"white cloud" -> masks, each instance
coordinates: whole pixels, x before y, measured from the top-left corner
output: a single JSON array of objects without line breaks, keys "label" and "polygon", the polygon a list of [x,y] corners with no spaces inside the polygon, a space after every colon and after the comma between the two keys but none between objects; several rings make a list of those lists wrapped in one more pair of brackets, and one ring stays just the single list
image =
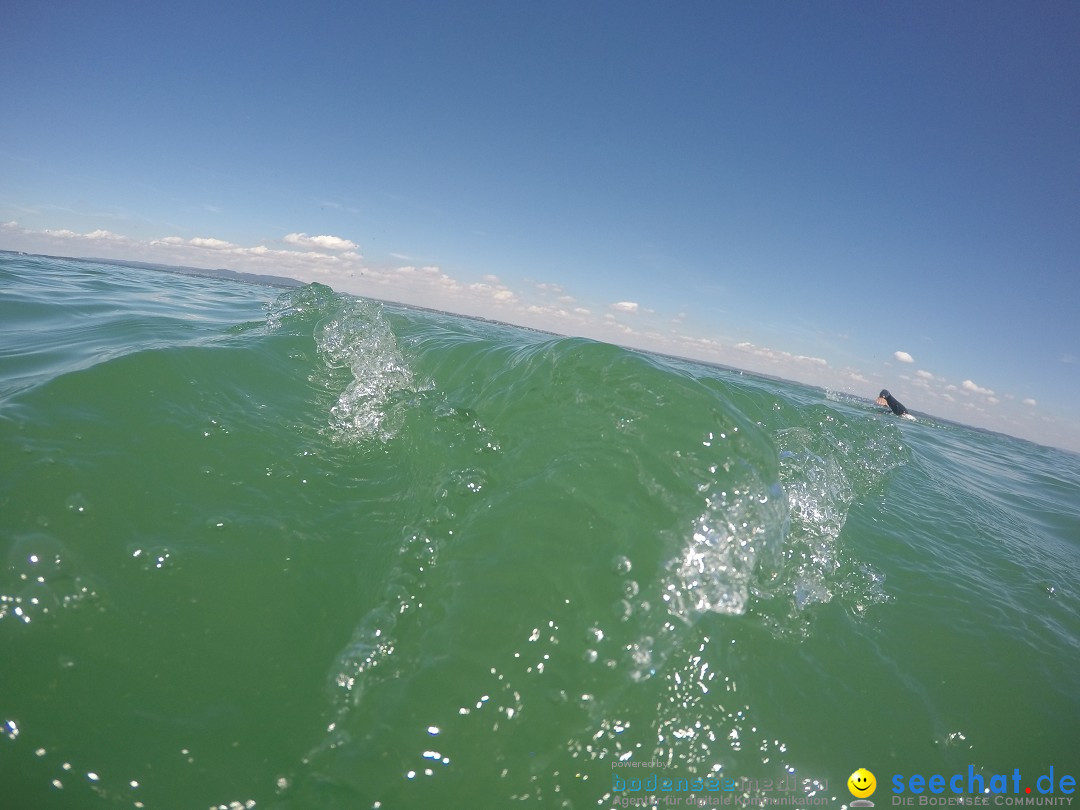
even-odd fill
[{"label": "white cloud", "polygon": [[621,301],[611,305],[611,308],[618,311],[630,313],[636,313],[639,308],[639,304],[637,302]]},{"label": "white cloud", "polygon": [[418,267],[409,265],[397,267],[394,272],[400,275],[407,276],[421,275],[431,277],[437,276],[441,274],[441,269],[437,266],[426,266]]},{"label": "white cloud", "polygon": [[238,248],[239,246],[223,240],[212,238],[196,237],[187,241],[191,246],[216,250],[232,250]]},{"label": "white cloud", "polygon": [[1037,401],[1032,398],[1026,398],[1022,400],[1022,404],[1029,407],[1037,407]]},{"label": "white cloud", "polygon": [[806,364],[823,367],[828,366],[827,361],[823,358],[801,355],[797,355],[781,350],[770,349],[756,346],[749,342],[744,341],[736,344],[735,348],[754,356],[774,362],[794,362],[800,364]]},{"label": "white cloud", "polygon": [[486,279],[494,279],[494,284],[489,281],[475,283],[468,285],[468,289],[472,292],[477,294],[482,298],[486,298],[495,303],[500,304],[505,304],[516,303],[517,298],[514,292],[499,282],[496,276],[487,275]]},{"label": "white cloud", "polygon": [[976,393],[988,397],[993,397],[994,391],[990,389],[981,387],[969,379],[962,382],[961,387],[965,392],[972,393]]},{"label": "white cloud", "polygon": [[922,370],[916,370],[916,376],[926,380],[934,380],[935,378],[933,374],[929,372]]},{"label": "white cloud", "polygon": [[105,230],[99,229],[85,234],[85,238],[91,240],[126,243],[130,241],[127,237]]},{"label": "white cloud", "polygon": [[674,339],[684,345],[715,353],[723,349],[723,344],[716,340],[705,337],[693,337],[682,335],[672,330],[672,335]]},{"label": "white cloud", "polygon": [[913,357],[908,353],[904,351],[895,351],[893,357],[898,361],[904,363],[913,363],[914,361]]},{"label": "white cloud", "polygon": [[80,233],[67,229],[48,229],[38,232],[23,229],[15,220],[3,223],[3,229],[21,235],[37,235],[44,236],[52,240],[61,240],[69,242],[93,243],[109,243],[121,245],[127,245],[132,244],[132,240],[125,236],[107,230],[99,229],[86,233]]},{"label": "white cloud", "polygon": [[521,302],[524,312],[532,316],[537,316],[540,320],[530,320],[528,324],[540,329],[549,330],[557,328],[552,319],[558,319],[558,329],[571,330],[577,329],[588,324],[587,318],[591,313],[587,310],[576,308],[572,310],[556,305],[547,305],[542,303],[528,304]]},{"label": "white cloud", "polygon": [[288,244],[304,248],[340,251],[355,251],[359,246],[350,240],[331,235],[324,235],[310,236],[305,233],[289,233],[282,240]]}]

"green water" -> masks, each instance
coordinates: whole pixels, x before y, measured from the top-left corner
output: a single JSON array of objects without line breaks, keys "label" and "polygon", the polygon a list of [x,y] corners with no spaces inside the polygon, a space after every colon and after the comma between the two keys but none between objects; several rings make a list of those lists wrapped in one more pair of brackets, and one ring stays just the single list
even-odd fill
[{"label": "green water", "polygon": [[[890,804],[893,775],[1022,774],[1024,787],[1046,772],[1077,775],[1080,706],[1080,460],[1075,455],[950,424],[900,422],[856,398],[584,341],[352,299],[318,286],[289,290],[74,261],[0,254],[0,734],[0,791],[4,807],[288,808],[621,807],[648,795],[650,807],[689,793],[616,789],[631,775],[739,780],[738,797],[792,796],[800,807],[849,804],[848,775],[861,765],[877,774],[876,806]],[[790,780],[790,792],[770,793],[763,780]]]}]

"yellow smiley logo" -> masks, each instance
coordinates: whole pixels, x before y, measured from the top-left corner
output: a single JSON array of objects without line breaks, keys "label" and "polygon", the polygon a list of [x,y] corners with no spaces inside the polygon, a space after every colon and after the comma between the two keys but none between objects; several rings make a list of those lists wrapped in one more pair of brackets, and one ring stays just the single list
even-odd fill
[{"label": "yellow smiley logo", "polygon": [[858,798],[866,798],[872,795],[876,788],[876,779],[873,773],[864,768],[860,768],[852,773],[848,780],[848,788],[852,795]]}]

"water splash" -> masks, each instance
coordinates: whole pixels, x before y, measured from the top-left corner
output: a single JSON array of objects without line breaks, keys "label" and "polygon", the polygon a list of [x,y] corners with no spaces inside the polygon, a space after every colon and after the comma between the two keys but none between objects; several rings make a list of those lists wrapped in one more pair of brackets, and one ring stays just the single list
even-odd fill
[{"label": "water splash", "polygon": [[396,434],[404,417],[403,396],[415,391],[413,375],[398,349],[396,340],[378,305],[352,298],[336,316],[321,324],[315,335],[319,351],[329,368],[348,368],[352,378],[330,411],[331,436],[338,441],[361,443],[373,438],[386,442]]},{"label": "water splash", "polygon": [[[845,606],[858,613],[887,599],[883,586],[884,577],[868,562],[855,559],[839,541],[852,507],[884,479],[887,473],[904,462],[901,451],[868,422],[865,426],[843,423],[834,413],[825,411],[813,429],[802,426],[781,429],[774,435],[780,463],[779,473],[788,508],[788,522],[783,553],[784,561],[777,575],[780,588],[773,593],[785,595],[786,617],[771,626],[782,632],[806,625],[800,618],[812,606],[829,602],[842,595]],[[762,616],[771,612],[774,607],[762,604]]]},{"label": "water splash", "polygon": [[323,285],[314,284],[285,292],[269,306],[266,321],[269,332],[291,328],[310,329],[323,365],[322,372],[312,380],[337,397],[329,409],[328,434],[334,441],[361,445],[371,440],[388,441],[396,435],[403,421],[409,396],[417,391],[412,371],[402,355],[393,332],[378,302],[337,294]]},{"label": "water splash", "polygon": [[749,481],[730,490],[723,489],[706,497],[706,509],[696,520],[690,540],[677,560],[673,561],[672,572],[665,585],[663,598],[672,614],[687,622],[695,615],[709,612],[741,616],[745,612],[758,562],[779,540],[782,521],[781,491],[778,486]]}]

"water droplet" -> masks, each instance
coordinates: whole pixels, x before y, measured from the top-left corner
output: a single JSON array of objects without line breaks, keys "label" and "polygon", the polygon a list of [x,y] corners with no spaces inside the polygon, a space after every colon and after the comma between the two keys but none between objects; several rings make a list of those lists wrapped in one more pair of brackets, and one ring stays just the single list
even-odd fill
[{"label": "water droplet", "polygon": [[76,493],[67,498],[65,505],[69,511],[79,514],[85,514],[89,506],[87,499],[80,493]]}]

